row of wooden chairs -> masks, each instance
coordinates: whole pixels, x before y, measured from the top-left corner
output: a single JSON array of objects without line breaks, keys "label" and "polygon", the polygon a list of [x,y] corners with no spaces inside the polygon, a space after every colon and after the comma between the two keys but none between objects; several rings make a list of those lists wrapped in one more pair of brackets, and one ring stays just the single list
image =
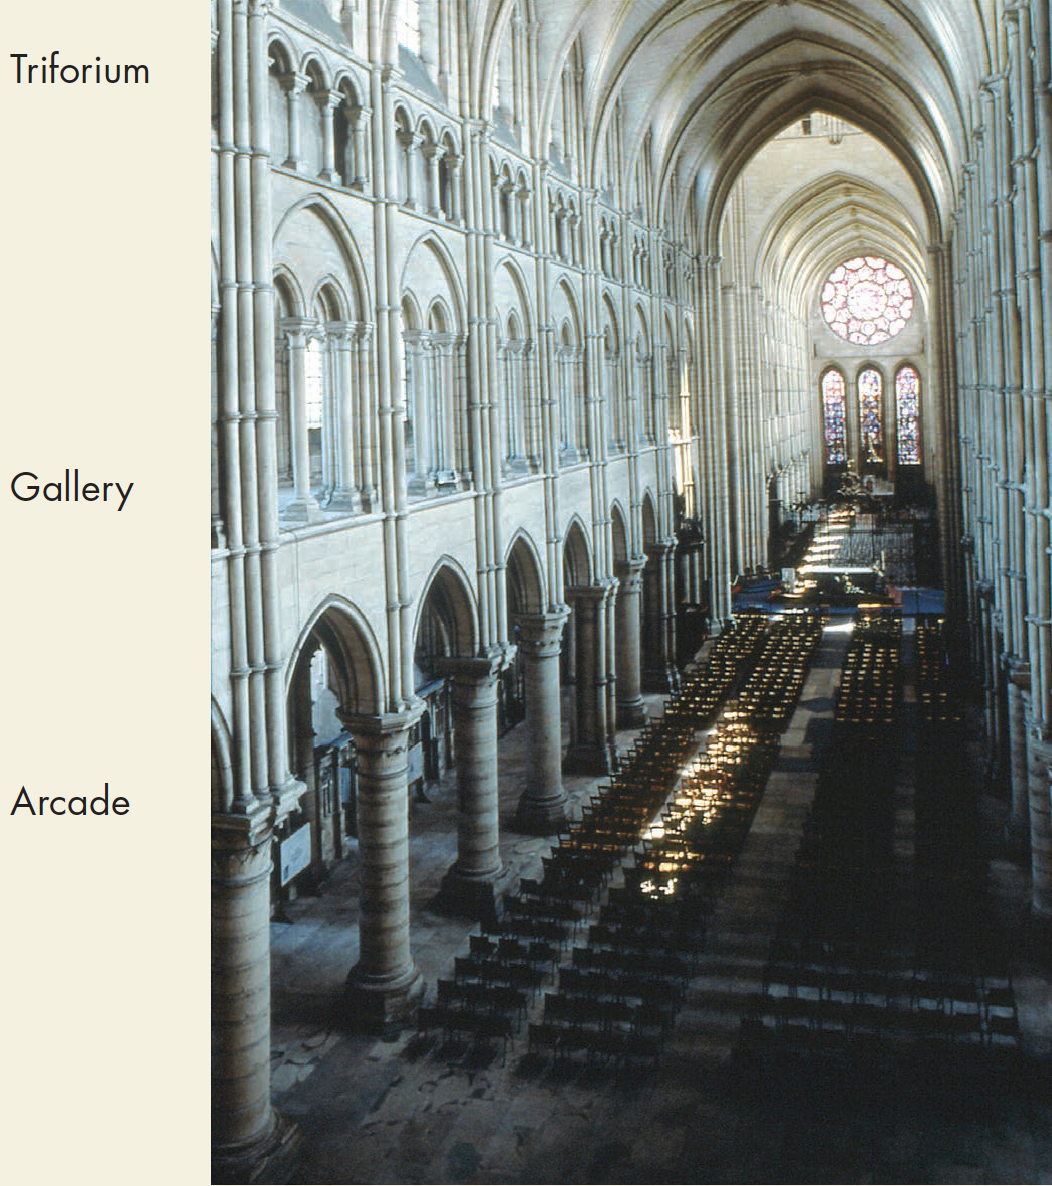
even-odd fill
[{"label": "row of wooden chairs", "polygon": [[527,961],[519,961],[501,957],[487,958],[474,955],[454,957],[454,973],[456,982],[479,982],[491,985],[504,986],[537,993],[545,982],[548,973],[546,968]]},{"label": "row of wooden chairs", "polygon": [[935,618],[917,622],[915,663],[919,722],[916,756],[916,836],[917,930],[924,957],[934,970],[922,977],[933,1006],[945,1009],[946,1000],[966,971],[975,988],[966,1011],[981,1013],[984,1037],[992,1044],[1018,1044],[1019,1022],[1002,931],[987,897],[988,867],[980,828],[974,776],[969,765],[962,704],[949,660],[942,620]]},{"label": "row of wooden chairs", "polygon": [[[796,1046],[808,1051],[859,1037],[864,1043],[880,1032],[881,1018],[888,1022],[905,980],[903,969],[885,970],[875,940],[894,887],[893,844],[894,764],[888,760],[886,716],[893,712],[900,690],[899,667],[900,626],[897,621],[862,615],[845,655],[835,716],[835,740],[825,760],[791,873],[785,913],[763,970],[761,989],[742,1025],[742,1042],[754,1044],[768,1039],[777,1050]],[[876,725],[880,717],[881,730],[873,732],[859,726]]]},{"label": "row of wooden chairs", "polygon": [[746,682],[738,698],[739,708],[753,727],[781,731],[785,726],[795,706],[811,663],[822,638],[821,615],[815,610],[794,610],[784,615],[772,628],[755,669]]},{"label": "row of wooden chairs", "polygon": [[499,1041],[501,1048],[502,1062],[506,1062],[507,1046],[513,1040],[514,1024],[508,1017],[500,1013],[482,1012],[468,1008],[442,1004],[430,1005],[424,1004],[418,1009],[418,1032],[426,1040],[432,1031],[442,1031],[447,1043],[456,1035],[469,1035],[476,1048],[489,1047]]},{"label": "row of wooden chairs", "polygon": [[865,1000],[847,1000],[829,996],[775,995],[763,994],[750,1016],[752,1020],[795,1035],[807,1046],[817,1034],[830,1032],[847,1042],[860,1036],[870,1039],[878,1038],[889,1044],[933,1039],[949,1044],[961,1044],[996,1049],[1017,1046],[1020,1039],[1018,1016],[1013,1012],[986,1013],[978,1008],[931,1008],[899,997],[885,1003]]},{"label": "row of wooden chairs", "polygon": [[[1019,1043],[1019,1021],[1012,987],[982,929],[982,915],[976,904],[974,870],[953,870],[953,861],[968,855],[956,822],[963,815],[963,766],[954,758],[965,749],[950,715],[939,743],[935,723],[921,733],[918,748],[916,867],[917,899],[908,918],[918,937],[912,953],[902,948],[905,919],[894,919],[894,904],[904,887],[893,863],[895,754],[888,732],[861,728],[859,717],[891,718],[900,694],[898,622],[888,618],[861,624],[847,657],[859,683],[855,700],[842,695],[836,726],[836,759],[825,766],[793,870],[787,911],[763,972],[761,990],[742,1024],[742,1047],[753,1051],[850,1052],[853,1058],[932,1044],[948,1052],[982,1052]],[[918,677],[937,681],[946,669],[932,636],[918,647]],[[942,867],[931,866],[941,836],[949,834]],[[964,934],[979,924],[980,938],[973,948],[960,944]],[[864,681],[875,680],[877,689],[866,699]],[[880,942],[884,926],[893,942]]]},{"label": "row of wooden chairs", "polygon": [[[580,819],[562,832],[538,879],[523,878],[516,894],[504,897],[502,917],[491,920],[483,933],[470,937],[470,955],[455,958],[453,981],[440,982],[438,1003],[422,1013],[426,1027],[471,1034],[479,1044],[499,1038],[504,1048],[518,1030],[529,1004],[563,960],[566,947],[579,932],[607,882],[664,803],[694,751],[696,731],[759,654],[768,630],[765,615],[745,615],[713,645],[714,659],[694,672],[658,718],[649,721],[623,756],[613,779],[584,805]],[[574,1052],[620,1064],[660,1055],[661,1043],[693,970],[693,958],[704,937],[706,908],[699,895],[685,895],[672,911],[656,911],[631,885],[612,890],[597,922],[587,927],[587,947],[575,946],[572,965],[561,970],[557,992],[545,994],[544,1022],[530,1025],[530,1047],[555,1052],[558,1060]],[[486,1024],[495,1017],[503,1020],[491,1033]]]},{"label": "row of wooden chairs", "polygon": [[902,687],[901,652],[902,631],[901,612],[885,610],[860,612],[845,658],[834,713],[836,722],[864,725],[888,725],[896,722]]},{"label": "row of wooden chairs", "polygon": [[529,1050],[534,1055],[554,1055],[556,1067],[566,1067],[574,1064],[577,1056],[582,1054],[591,1066],[597,1062],[621,1069],[645,1063],[656,1065],[660,1062],[663,1046],[663,1035],[578,1026],[561,1022],[547,1021],[529,1024]]},{"label": "row of wooden chairs", "polygon": [[[654,902],[639,891],[651,843],[635,854],[636,866],[624,869],[626,885],[610,889],[598,922],[589,925],[586,946],[575,946],[572,966],[560,968],[557,992],[545,994],[544,1022],[530,1027],[531,1047],[555,1053],[557,1063],[575,1054],[606,1062],[641,1056],[660,1057],[662,1035],[670,1027],[694,967],[694,959],[704,940],[707,906],[698,895],[683,895],[670,904]],[[766,627],[758,619],[750,619],[737,637],[726,637],[717,642],[717,658],[693,677],[625,755],[612,786],[602,788],[553,853],[592,851],[628,853],[666,799],[694,750],[696,729],[709,712],[714,697],[728,689],[746,664],[758,656]],[[683,855],[700,859],[684,839],[678,843]],[[540,889],[550,884],[547,872]]]},{"label": "row of wooden chairs", "polygon": [[[588,966],[578,966],[575,959],[575,965],[559,969],[558,991],[566,995],[584,995],[599,999],[607,998],[624,1002],[661,1005],[668,1008],[675,1008],[681,1003],[685,990],[683,985],[654,974],[651,968],[628,970],[621,966],[592,971]],[[575,948],[575,955],[579,950],[589,955],[601,954],[585,948]]]},{"label": "row of wooden chairs", "polygon": [[608,996],[595,996],[561,991],[554,993],[546,993],[544,1003],[544,1020],[581,1028],[642,1032],[667,1034],[675,1023],[675,1009],[659,1003],[647,1002],[633,1005],[623,1000]]},{"label": "row of wooden chairs", "polygon": [[952,671],[947,659],[944,623],[942,618],[918,620],[915,633],[916,686],[921,720],[926,723],[960,722],[963,718],[963,712]]}]

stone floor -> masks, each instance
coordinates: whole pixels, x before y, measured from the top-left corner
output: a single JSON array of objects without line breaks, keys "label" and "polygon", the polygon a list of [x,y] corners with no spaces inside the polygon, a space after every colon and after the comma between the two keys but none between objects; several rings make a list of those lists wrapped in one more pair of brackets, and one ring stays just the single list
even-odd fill
[{"label": "stone floor", "polygon": [[[717,906],[705,955],[660,1068],[626,1079],[580,1074],[560,1082],[530,1066],[523,1039],[486,1068],[454,1067],[433,1048],[416,1055],[411,1033],[389,1042],[343,1034],[329,1026],[329,1012],[357,955],[357,887],[354,853],[337,869],[321,896],[291,903],[287,923],[273,924],[274,1103],[301,1127],[302,1157],[294,1181],[304,1183],[382,1183],[977,1182],[1052,1183],[1052,1108],[1048,1078],[1052,1059],[1052,953],[1034,941],[1025,927],[1026,877],[1017,864],[994,853],[990,882],[1016,957],[1013,972],[1024,1039],[1022,1058],[969,1076],[935,1058],[929,1066],[914,1060],[873,1079],[847,1069],[798,1064],[750,1074],[732,1054],[745,1001],[758,989],[766,948],[781,909],[798,840],[816,782],[815,746],[826,736],[847,628],[840,622],[826,633],[731,883]],[[429,904],[455,854],[455,799],[452,785],[411,809],[412,941],[415,958],[429,985],[452,974],[453,955],[465,952],[473,925],[434,913]],[[511,827],[524,759],[522,726],[501,739],[503,852],[524,876],[537,876],[550,841],[515,834]],[[567,776],[567,789],[578,804],[595,781]],[[910,815],[904,810],[898,826],[908,855]],[[1000,803],[985,804],[992,829],[999,821]]]}]

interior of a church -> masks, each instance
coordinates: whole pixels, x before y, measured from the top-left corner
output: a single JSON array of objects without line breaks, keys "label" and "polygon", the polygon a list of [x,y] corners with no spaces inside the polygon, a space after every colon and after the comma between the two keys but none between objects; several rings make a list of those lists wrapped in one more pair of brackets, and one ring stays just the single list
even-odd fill
[{"label": "interior of a church", "polygon": [[212,0],[212,1158],[214,1182],[1052,1182],[1052,422],[1052,84],[1048,0]]}]

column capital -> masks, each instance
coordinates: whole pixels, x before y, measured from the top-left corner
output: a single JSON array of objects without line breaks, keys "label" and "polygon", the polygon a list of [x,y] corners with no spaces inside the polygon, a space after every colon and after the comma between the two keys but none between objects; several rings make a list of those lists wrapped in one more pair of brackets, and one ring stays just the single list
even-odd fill
[{"label": "column capital", "polygon": [[356,338],[358,330],[358,323],[346,321],[333,321],[326,323],[325,328],[329,337],[339,345],[347,345]]},{"label": "column capital", "polygon": [[451,679],[455,685],[494,685],[499,674],[510,658],[502,648],[494,648],[483,654],[475,656],[447,656],[436,659],[433,665],[436,673]]},{"label": "column capital", "polygon": [[633,586],[638,587],[646,561],[646,556],[633,556],[623,560],[614,561],[614,572],[618,579],[622,588],[629,591]]},{"label": "column capital", "polygon": [[652,556],[662,559],[675,549],[675,540],[659,540],[653,542],[644,544],[644,551],[648,559]]},{"label": "column capital", "polygon": [[591,602],[598,603],[609,597],[617,588],[617,580],[608,579],[601,579],[590,585],[571,586],[565,589],[566,596],[573,602]]},{"label": "column capital", "polygon": [[[424,701],[415,698],[400,711],[395,713],[373,714],[344,711],[341,707],[336,709],[337,716],[354,738],[357,745],[368,744],[374,749],[380,748],[389,749],[391,753],[397,752],[403,739],[400,735],[406,733],[422,716],[425,706]],[[383,744],[386,739],[388,745]]]},{"label": "column capital", "polygon": [[318,329],[317,322],[312,319],[297,317],[281,318],[278,323],[278,328],[289,340],[289,345],[301,347],[305,346],[307,337]]},{"label": "column capital", "polygon": [[568,606],[560,605],[545,612],[520,614],[514,615],[514,621],[520,632],[520,649],[524,655],[537,658],[558,654],[560,650],[562,633],[570,611]]},{"label": "column capital", "polygon": [[212,841],[213,857],[220,853],[225,854],[248,853],[269,842],[273,833],[273,813],[269,805],[257,798],[244,812],[212,813]]},{"label": "column capital", "polygon": [[294,95],[298,95],[304,92],[310,81],[308,76],[295,71],[277,76],[280,84],[285,91]]}]

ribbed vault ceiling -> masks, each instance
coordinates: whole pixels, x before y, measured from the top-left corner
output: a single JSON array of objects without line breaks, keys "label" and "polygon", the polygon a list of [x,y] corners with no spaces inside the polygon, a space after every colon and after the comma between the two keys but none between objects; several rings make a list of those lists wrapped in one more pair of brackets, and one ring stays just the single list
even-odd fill
[{"label": "ribbed vault ceiling", "polygon": [[[776,193],[776,204],[764,207],[769,216],[749,246],[752,275],[768,295],[802,316],[811,309],[828,272],[847,257],[859,254],[881,255],[895,261],[908,272],[922,307],[928,307],[926,239],[919,199],[900,196],[904,185],[890,185],[896,165],[890,158],[875,178],[856,168],[861,155],[851,149],[863,139],[849,127],[844,139],[842,169],[827,172],[800,186],[784,179],[770,144],[758,152],[742,175],[747,183],[758,177],[766,177],[765,199]],[[866,163],[879,162],[882,151],[869,145]]]},{"label": "ribbed vault ceiling", "polygon": [[[537,27],[542,96],[541,125],[546,128],[559,87],[559,74],[575,38],[581,36],[585,65],[585,126],[594,132],[588,171],[596,176],[598,147],[615,101],[620,99],[630,160],[651,131],[654,168],[663,195],[673,175],[682,187],[696,185],[710,243],[715,241],[726,198],[739,172],[777,127],[814,109],[832,112],[871,132],[890,148],[913,178],[925,207],[928,236],[940,237],[954,200],[953,185],[966,152],[967,111],[960,96],[973,94],[980,79],[989,72],[989,37],[995,21],[993,0],[698,0],[533,0],[526,10]],[[509,0],[492,0],[477,24],[481,46],[507,20]]]}]

